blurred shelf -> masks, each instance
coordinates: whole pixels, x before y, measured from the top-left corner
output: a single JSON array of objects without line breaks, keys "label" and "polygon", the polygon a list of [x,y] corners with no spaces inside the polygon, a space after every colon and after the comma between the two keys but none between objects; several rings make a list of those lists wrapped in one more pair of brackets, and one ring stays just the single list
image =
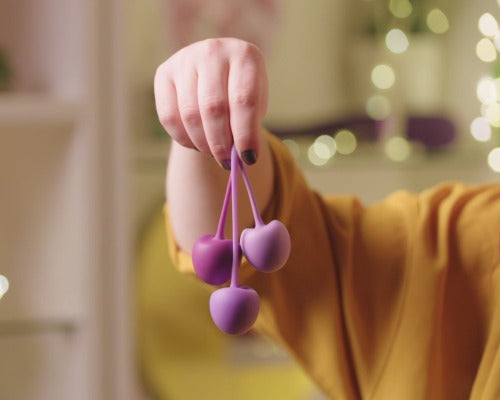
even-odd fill
[{"label": "blurred shelf", "polygon": [[77,108],[76,103],[69,100],[61,99],[47,94],[39,93],[7,93],[0,93],[0,133],[6,133],[12,130],[32,130],[34,135],[40,131],[64,131],[69,132],[75,123],[77,112]]},{"label": "blurred shelf", "polygon": [[416,169],[451,168],[462,170],[466,168],[491,172],[486,161],[491,145],[464,140],[448,148],[431,151],[427,151],[417,145],[413,146],[407,159],[399,162],[390,160],[385,153],[383,142],[367,143],[360,143],[354,152],[348,155],[335,154],[326,164],[319,166],[313,165],[308,159],[308,150],[314,139],[306,137],[294,139],[300,154],[295,155],[295,160],[303,170],[311,171],[340,170],[361,170],[372,169],[383,170],[412,171]]},{"label": "blurred shelf", "polygon": [[0,320],[0,337],[4,336],[21,335],[29,335],[47,333],[60,333],[64,334],[73,333],[78,330],[78,324],[75,319],[67,318],[31,318],[29,319],[22,319]]}]

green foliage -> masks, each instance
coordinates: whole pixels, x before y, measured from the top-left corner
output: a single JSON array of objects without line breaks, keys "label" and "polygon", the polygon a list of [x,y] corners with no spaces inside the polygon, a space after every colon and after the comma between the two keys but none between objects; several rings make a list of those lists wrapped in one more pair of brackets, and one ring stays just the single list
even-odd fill
[{"label": "green foliage", "polygon": [[[364,25],[364,33],[374,36],[383,35],[389,30],[393,28],[398,28],[413,34],[426,33],[430,32],[426,22],[427,15],[430,10],[441,5],[446,1],[442,0],[371,0],[363,3],[368,7],[367,14],[368,17]],[[409,3],[411,4],[411,13],[404,17],[398,17],[391,11],[391,7],[396,9]]]},{"label": "green foliage", "polygon": [[492,76],[495,78],[500,78],[500,62],[498,59],[493,63],[492,68]]}]

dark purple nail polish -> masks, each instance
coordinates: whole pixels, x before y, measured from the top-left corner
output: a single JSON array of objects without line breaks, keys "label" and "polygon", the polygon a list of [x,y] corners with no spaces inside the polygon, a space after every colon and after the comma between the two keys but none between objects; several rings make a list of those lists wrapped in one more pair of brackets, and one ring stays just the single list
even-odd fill
[{"label": "dark purple nail polish", "polygon": [[243,160],[246,164],[251,165],[255,163],[256,161],[256,155],[254,151],[252,150],[246,150],[241,153],[241,156]]},{"label": "dark purple nail polish", "polygon": [[231,161],[229,160],[223,160],[221,163],[222,167],[227,170],[230,170],[231,168]]}]

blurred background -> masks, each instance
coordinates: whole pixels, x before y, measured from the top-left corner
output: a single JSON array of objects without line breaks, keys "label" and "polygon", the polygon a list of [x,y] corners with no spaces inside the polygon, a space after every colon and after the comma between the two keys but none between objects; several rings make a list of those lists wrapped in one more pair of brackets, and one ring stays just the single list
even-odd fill
[{"label": "blurred background", "polygon": [[257,43],[266,54],[270,85],[270,107],[264,125],[284,140],[312,186],[323,193],[356,193],[367,205],[398,189],[418,191],[444,180],[462,180],[473,183],[498,181],[500,170],[500,60],[499,1],[435,0],[215,0],[84,0],[2,0],[0,11],[0,398],[9,400],[84,399],[323,399],[323,395],[283,350],[254,333],[237,338],[224,336],[215,329],[208,315],[208,291],[193,279],[178,275],[167,256],[163,219],[164,181],[169,140],[157,122],[154,109],[152,81],[156,67],[177,49],[195,40],[217,36],[234,36]]}]

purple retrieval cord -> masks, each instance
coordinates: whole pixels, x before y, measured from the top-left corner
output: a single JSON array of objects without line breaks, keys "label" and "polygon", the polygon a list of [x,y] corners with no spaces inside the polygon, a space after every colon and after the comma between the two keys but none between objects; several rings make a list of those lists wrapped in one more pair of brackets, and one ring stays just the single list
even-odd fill
[{"label": "purple retrieval cord", "polygon": [[233,145],[231,152],[231,165],[230,180],[232,196],[232,229],[233,251],[233,260],[230,287],[237,287],[238,275],[240,246],[238,238],[238,189],[238,163],[239,157],[235,146]]},{"label": "purple retrieval cord", "polygon": [[229,203],[229,198],[231,194],[231,179],[228,180],[228,181],[225,195],[221,212],[217,229],[215,236],[216,239],[223,239],[224,237],[224,230],[226,223],[227,214]]}]

